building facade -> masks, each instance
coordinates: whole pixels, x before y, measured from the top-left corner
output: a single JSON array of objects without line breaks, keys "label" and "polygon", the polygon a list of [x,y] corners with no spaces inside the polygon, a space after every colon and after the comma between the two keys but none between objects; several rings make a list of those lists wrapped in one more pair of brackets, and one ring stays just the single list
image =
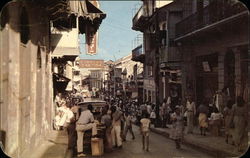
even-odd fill
[{"label": "building facade", "polygon": [[115,61],[114,60],[113,66],[111,70],[112,74],[111,76],[112,86],[112,92],[117,95],[118,94],[124,97],[128,97],[134,99],[138,99],[139,102],[142,102],[143,97],[141,91],[142,93],[142,79],[141,79],[143,71],[143,65],[142,63],[131,60],[133,57],[132,53],[130,54]]},{"label": "building facade", "polygon": [[164,98],[170,95],[170,90],[177,91],[179,98],[184,101],[187,96],[192,96],[195,100],[197,105],[206,100],[217,105],[220,111],[225,107],[227,100],[233,99],[237,96],[243,96],[245,101],[249,103],[249,53],[248,49],[249,45],[249,13],[246,7],[240,2],[231,0],[175,0],[167,4],[157,6],[157,0],[142,1],[142,6],[134,16],[132,29],[143,33],[142,43],[134,46],[132,60],[142,62],[144,67],[143,80],[144,78],[143,89],[144,101],[149,101],[160,105]]},{"label": "building facade", "polygon": [[[75,30],[71,19],[78,19],[79,23],[86,24],[88,20],[79,19],[80,15],[77,8],[83,4],[86,5],[86,1],[65,1],[61,0],[53,1],[45,0],[40,2],[28,1],[14,1],[6,5],[1,12],[0,46],[0,125],[1,133],[0,141],[5,153],[12,157],[25,157],[29,152],[38,147],[39,143],[43,140],[52,129],[53,119],[55,108],[53,105],[55,90],[58,91],[58,86],[65,90],[67,84],[64,83],[71,81],[66,77],[71,71],[70,67],[73,65],[62,57],[66,54],[71,55],[71,50],[66,50],[61,54],[57,54],[66,43],[60,43],[64,33],[57,31],[65,28],[64,24],[68,24],[73,26],[66,26],[70,30],[74,32],[79,32]],[[78,25],[80,32],[83,25]],[[89,18],[94,17],[94,15],[88,14]],[[58,60],[63,60],[61,66]],[[53,34],[57,34],[55,39]]]},{"label": "building facade", "polygon": [[176,36],[174,40],[176,43],[183,56],[183,64],[186,65],[182,67],[182,88],[184,96],[189,95],[193,96],[196,100],[198,105],[205,99],[214,102],[221,112],[229,99],[235,99],[236,96],[243,96],[245,101],[249,102],[249,76],[247,63],[249,64],[248,48],[249,44],[249,11],[242,3],[230,0],[218,0],[190,1],[186,0],[185,3],[190,3],[183,10],[183,17],[181,21],[176,24]]},{"label": "building facade", "polygon": [[[143,2],[141,7],[135,15],[133,19],[133,25],[132,29],[142,32],[143,34],[142,42],[135,46],[136,47],[132,50],[133,54],[133,60],[142,62],[144,66],[144,70],[143,77],[144,80],[143,85],[143,99],[145,102],[148,101],[156,104],[160,104],[164,98],[168,96],[170,85],[180,89],[178,81],[171,81],[170,71],[174,73],[180,70],[180,54],[175,48],[173,44],[173,29],[176,22],[180,18],[179,15],[180,9],[177,2],[169,1],[165,1],[165,2],[154,0],[143,1]],[[165,63],[175,63],[173,64],[167,64]]]},{"label": "building facade", "polygon": [[[79,60],[79,66],[82,83],[82,88],[83,86],[85,90],[92,91],[93,88],[98,88],[100,91],[101,87],[104,87],[103,82],[101,85],[100,83],[102,80],[102,83],[104,80],[104,71],[105,73],[104,66],[104,60],[98,60],[86,59],[83,59]],[[98,76],[100,77],[102,78],[98,78]]]}]

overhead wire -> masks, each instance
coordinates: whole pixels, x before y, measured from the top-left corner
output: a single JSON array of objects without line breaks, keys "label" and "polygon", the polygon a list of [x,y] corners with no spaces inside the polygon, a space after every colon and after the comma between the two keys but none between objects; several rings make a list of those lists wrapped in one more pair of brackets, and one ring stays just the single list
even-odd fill
[{"label": "overhead wire", "polygon": [[[108,25],[109,26],[113,28],[119,29],[123,31],[133,31],[131,28],[131,30],[126,27],[122,27],[115,24],[112,24],[105,22],[102,23],[107,25],[106,26]],[[106,25],[102,25],[104,26]]]},{"label": "overhead wire", "polygon": [[[127,26],[120,23],[122,23],[122,22],[117,20],[113,18],[111,18],[109,17],[110,20],[118,22],[115,24],[118,25],[122,27],[127,28]],[[124,20],[123,19],[123,21],[124,21]]]}]

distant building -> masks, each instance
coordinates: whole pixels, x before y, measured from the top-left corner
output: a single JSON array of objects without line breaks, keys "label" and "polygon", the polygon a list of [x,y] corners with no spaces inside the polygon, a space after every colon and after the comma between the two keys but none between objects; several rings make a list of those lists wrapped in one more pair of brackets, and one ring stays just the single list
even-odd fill
[{"label": "distant building", "polygon": [[90,70],[90,79],[89,77],[90,85],[90,89],[95,89],[96,91],[101,90],[103,89],[104,85],[103,86],[104,78],[104,70],[102,69],[100,70]]},{"label": "distant building", "polygon": [[111,87],[113,93],[116,94],[118,94],[115,92],[119,92],[119,95],[123,95],[128,97],[136,99],[140,98],[140,100],[142,100],[142,96],[139,96],[143,93],[138,93],[138,84],[142,85],[142,81],[140,77],[141,76],[142,76],[143,71],[143,67],[142,63],[131,60],[132,58],[132,53],[115,61],[114,62],[111,68],[112,68],[111,73],[112,71],[111,82],[112,82]]},{"label": "distant building", "polygon": [[[88,88],[89,92],[90,90],[91,92],[93,87],[100,89],[102,89],[103,85],[99,82],[103,82],[104,80],[104,73],[103,75],[104,67],[104,60],[85,59],[80,59],[82,60],[79,60],[79,66],[82,83],[82,86]],[[102,78],[100,78],[96,77],[98,76]]]},{"label": "distant building", "polygon": [[[169,42],[169,36],[168,30],[174,32],[172,29],[179,15],[178,6],[175,5],[175,1],[148,0],[143,0],[141,7],[137,11],[134,16],[132,20],[132,29],[138,31],[142,32],[143,37],[140,35],[136,37],[134,47],[132,51],[132,60],[137,61],[143,63],[143,101],[147,101],[158,104],[167,96],[168,88],[169,87],[168,76],[165,76],[165,70],[160,70],[160,64],[163,64],[171,60],[168,58],[171,54],[173,62],[180,60],[175,58],[178,57],[178,52],[174,49],[172,44],[173,42]],[[172,69],[172,66],[164,66],[164,68]],[[175,66],[174,69],[179,69],[177,61],[177,68]]]}]

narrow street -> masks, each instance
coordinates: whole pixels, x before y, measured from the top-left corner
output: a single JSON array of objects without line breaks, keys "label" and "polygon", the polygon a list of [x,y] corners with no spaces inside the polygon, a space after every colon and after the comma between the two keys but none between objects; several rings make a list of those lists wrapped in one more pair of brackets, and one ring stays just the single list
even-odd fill
[{"label": "narrow street", "polygon": [[[19,158],[70,158],[85,157],[122,158],[201,158],[212,157],[217,158],[240,157],[246,153],[250,144],[250,91],[249,10],[243,2],[235,0],[137,0],[133,1],[119,0],[42,0],[38,1],[22,0],[11,0],[2,7],[0,18],[0,148],[8,157]],[[143,141],[146,145],[149,139],[149,151],[143,149]],[[127,132],[127,141],[122,142],[123,136]],[[134,134],[130,131],[133,126]]]},{"label": "narrow street", "polygon": [[149,152],[142,150],[142,143],[141,136],[139,132],[139,128],[133,125],[133,129],[135,134],[136,139],[132,141],[130,133],[128,133],[126,142],[123,142],[123,148],[121,149],[116,149],[112,152],[110,153],[106,153],[100,158],[173,158],[178,157],[193,158],[198,157],[207,158],[211,157],[211,156],[191,148],[183,145],[181,149],[177,149],[176,150],[174,141],[171,140],[159,135],[152,132],[150,133],[149,140],[150,144],[149,145]]}]

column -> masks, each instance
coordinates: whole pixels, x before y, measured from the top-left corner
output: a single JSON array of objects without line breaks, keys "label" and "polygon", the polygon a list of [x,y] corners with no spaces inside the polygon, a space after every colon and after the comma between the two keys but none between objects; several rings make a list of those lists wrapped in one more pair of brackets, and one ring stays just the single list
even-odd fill
[{"label": "column", "polygon": [[[224,69],[225,63],[224,64],[225,58],[225,52],[219,52],[218,55],[218,88],[219,92],[221,92],[225,85],[224,81],[226,80],[224,80],[225,76],[225,67]],[[222,93],[219,93],[218,101],[219,105],[219,109],[220,111],[223,110],[226,104],[226,100],[224,96],[224,99]]]},{"label": "column", "polygon": [[218,90],[222,90],[224,87],[224,66],[225,52],[221,52],[219,53],[218,54]]},{"label": "column", "polygon": [[233,49],[234,54],[235,52],[235,94],[236,96],[240,95],[241,91],[241,68],[240,63],[241,65],[240,61],[241,61],[240,57],[240,53],[238,49],[236,47],[235,49]]}]

